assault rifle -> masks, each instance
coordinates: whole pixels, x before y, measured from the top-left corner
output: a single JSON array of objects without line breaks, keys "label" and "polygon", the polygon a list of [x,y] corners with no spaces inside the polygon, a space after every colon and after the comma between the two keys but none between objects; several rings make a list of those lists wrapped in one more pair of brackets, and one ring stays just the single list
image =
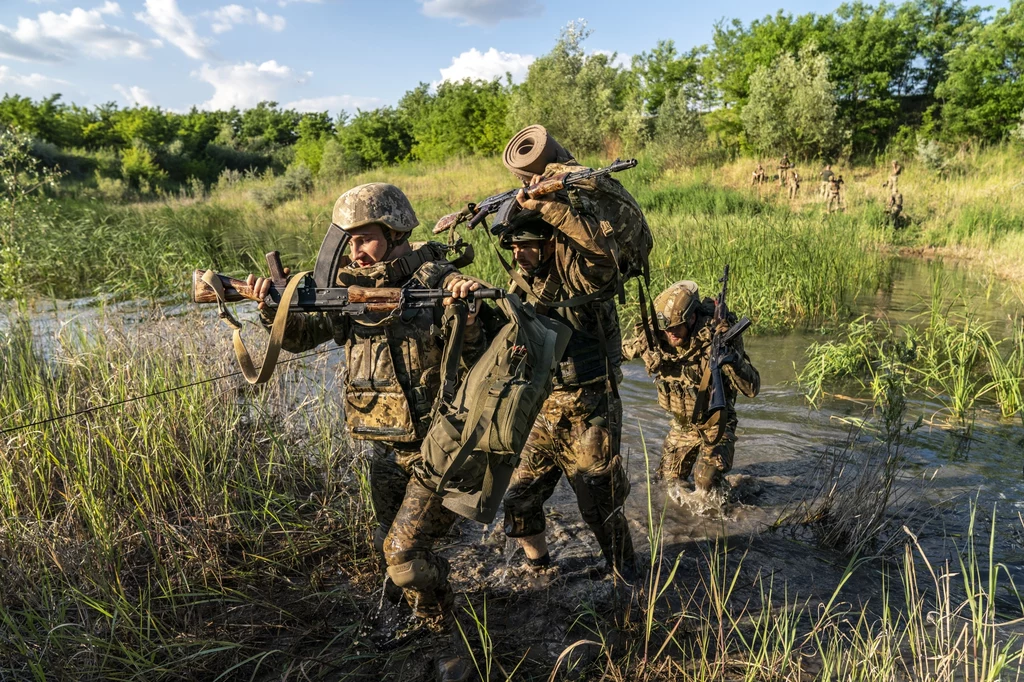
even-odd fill
[{"label": "assault rifle", "polygon": [[[502,204],[517,197],[519,192],[525,190],[527,197],[534,199],[573,186],[590,179],[633,168],[637,165],[637,159],[617,160],[607,167],[599,169],[585,168],[581,170],[562,173],[523,188],[514,189],[487,198],[478,203],[469,203],[465,209],[442,217],[433,228],[433,234],[439,234],[468,221],[468,228],[472,229],[485,220],[487,216],[498,211]],[[492,231],[496,235],[498,230],[497,225]]]},{"label": "assault rifle", "polygon": [[[373,325],[382,324],[404,310],[439,306],[452,292],[440,289],[349,287],[319,287],[315,278],[304,272],[287,279],[277,251],[266,255],[271,274],[271,283],[265,296],[261,298],[253,286],[244,281],[218,274],[210,270],[194,271],[192,298],[196,303],[217,303],[221,319],[233,330],[233,346],[244,377],[251,384],[265,383],[272,375],[285,334],[288,315],[291,311],[310,312],[334,312],[352,315],[363,315],[369,313],[383,313],[387,316]],[[244,300],[261,301],[276,311],[262,367],[256,368],[241,338],[241,326],[232,316],[224,304]],[[502,299],[507,293],[499,289],[480,289],[470,293],[467,302],[471,313],[475,308],[476,301],[483,299]]]},{"label": "assault rifle", "polygon": [[[306,277],[298,286],[287,305],[290,312],[338,312],[350,315],[363,315],[369,313],[387,313],[409,309],[434,307],[450,296],[452,292],[440,289],[380,288],[355,286],[322,288],[317,286],[312,277]],[[272,277],[272,283],[265,297],[261,299],[247,282],[216,273],[211,274],[219,280],[222,289],[224,302],[234,302],[248,300],[265,302],[268,308],[278,309],[287,285],[282,272],[279,278]],[[220,299],[215,287],[209,280],[208,271],[197,269],[193,275],[193,300],[197,303],[217,303]],[[477,300],[505,298],[506,291],[499,289],[480,289],[472,292],[467,300],[471,309]]]},{"label": "assault rifle", "polygon": [[708,373],[710,377],[710,397],[707,393],[706,377],[701,383],[695,403],[691,422],[695,424],[703,440],[710,445],[717,443],[724,434],[724,425],[721,421],[721,413],[727,404],[722,367],[736,361],[738,357],[736,351],[728,345],[743,333],[751,324],[750,318],[744,316],[735,324],[723,331],[728,319],[729,312],[726,302],[729,268],[727,263],[720,281],[722,288],[716,300],[712,324],[715,330],[710,347]]}]

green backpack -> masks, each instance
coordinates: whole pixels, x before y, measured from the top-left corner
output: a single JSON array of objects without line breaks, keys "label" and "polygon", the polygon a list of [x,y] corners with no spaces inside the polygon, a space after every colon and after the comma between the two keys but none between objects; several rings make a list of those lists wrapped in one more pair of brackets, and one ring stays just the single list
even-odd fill
[{"label": "green backpack", "polygon": [[423,458],[420,474],[424,482],[445,498],[442,505],[462,516],[483,523],[493,521],[539,411],[552,390],[552,377],[571,335],[569,327],[548,317],[537,315],[532,306],[524,304],[513,294],[495,302],[507,321],[494,336],[488,348],[460,382],[459,369],[466,318],[465,306],[447,306],[444,321],[448,334],[442,362],[443,382],[435,407],[432,422],[421,447]]}]

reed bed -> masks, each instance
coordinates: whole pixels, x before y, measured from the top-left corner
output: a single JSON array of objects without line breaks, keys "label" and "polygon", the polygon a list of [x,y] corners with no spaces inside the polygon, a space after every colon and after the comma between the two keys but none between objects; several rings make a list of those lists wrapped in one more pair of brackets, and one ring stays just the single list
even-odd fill
[{"label": "reed bed", "polygon": [[[406,644],[373,640],[374,614],[380,587],[370,538],[373,525],[364,465],[344,438],[330,354],[284,364],[272,385],[254,390],[228,378],[1,435],[0,449],[0,558],[5,580],[0,585],[0,677],[7,679],[201,680],[222,679],[358,679],[403,674],[409,661],[432,655],[431,639]],[[998,567],[974,552],[974,526],[964,540],[963,566],[927,560],[908,535],[905,564],[880,581],[869,603],[854,603],[838,588],[829,598],[815,601],[791,592],[781,576],[749,578],[740,544],[706,544],[696,564],[681,563],[679,550],[665,545],[664,517],[648,484],[649,577],[638,593],[618,600],[621,617],[607,616],[607,604],[582,607],[574,631],[585,640],[556,661],[494,645],[507,639],[500,609],[488,608],[486,594],[470,594],[464,632],[485,679],[758,680],[847,679],[1017,679],[1022,649],[991,600],[1006,588]],[[157,316],[132,328],[109,316],[34,332],[24,319],[12,318],[0,334],[0,429],[5,430],[65,413],[217,377],[233,370],[226,348],[205,343],[218,332],[189,313],[176,319]]]}]

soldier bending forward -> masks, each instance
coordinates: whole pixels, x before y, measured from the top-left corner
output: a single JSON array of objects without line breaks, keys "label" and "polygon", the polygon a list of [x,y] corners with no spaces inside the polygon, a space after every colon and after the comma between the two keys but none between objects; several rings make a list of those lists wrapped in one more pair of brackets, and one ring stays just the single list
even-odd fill
[{"label": "soldier bending forward", "polygon": [[[623,348],[626,359],[642,357],[649,374],[655,378],[660,406],[670,412],[673,419],[664,443],[658,476],[669,482],[686,481],[692,472],[697,490],[708,491],[721,487],[725,473],[732,468],[735,450],[737,418],[734,406],[738,391],[749,397],[756,397],[760,387],[760,375],[744,351],[741,336],[731,343],[730,361],[723,368],[726,397],[723,438],[713,446],[706,445],[690,421],[698,389],[709,362],[710,346],[715,330],[712,326],[714,303],[712,298],[700,299],[697,283],[682,280],[671,285],[654,300],[659,327],[655,349],[648,348],[645,336],[638,325],[636,337]],[[736,316],[730,312],[727,321],[730,326],[736,323]]]},{"label": "soldier bending forward", "polygon": [[[434,308],[411,310],[381,325],[382,313],[355,317],[325,313],[293,313],[288,320],[283,348],[291,352],[304,352],[330,340],[345,345],[347,369],[345,402],[346,418],[352,438],[371,441],[370,489],[378,526],[373,540],[394,585],[400,587],[416,616],[427,619],[433,629],[450,631],[460,652],[452,608],[454,597],[449,581],[449,562],[433,553],[433,545],[447,534],[458,515],[442,506],[442,498],[420,482],[415,470],[421,460],[420,446],[430,424],[431,408],[439,389],[442,350],[430,327],[441,324]],[[444,257],[444,246],[430,242],[413,250],[407,238],[418,222],[408,198],[396,187],[381,182],[356,187],[341,195],[333,209],[332,222],[350,235],[351,264],[337,270],[337,286],[444,288],[463,298],[481,283],[464,277]],[[457,653],[439,658],[438,680],[467,680],[472,664]],[[472,314],[464,336],[464,360],[470,365],[485,349],[484,337]],[[401,593],[391,588],[385,592],[391,601],[400,601]],[[272,324],[272,316],[262,303],[264,326]],[[257,292],[267,281],[255,279]]]}]

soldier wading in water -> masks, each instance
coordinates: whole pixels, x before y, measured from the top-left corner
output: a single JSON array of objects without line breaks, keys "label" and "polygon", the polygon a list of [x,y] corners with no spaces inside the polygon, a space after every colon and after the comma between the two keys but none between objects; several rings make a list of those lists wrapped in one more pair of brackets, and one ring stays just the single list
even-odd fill
[{"label": "soldier wading in water", "polygon": [[[572,327],[572,336],[554,377],[554,389],[538,415],[504,499],[505,535],[521,541],[529,566],[539,569],[551,563],[545,535],[544,503],[551,497],[563,473],[575,493],[582,517],[595,535],[609,568],[631,582],[639,573],[629,527],[623,508],[630,486],[619,453],[622,407],[613,383],[621,379],[621,335],[615,300],[619,274],[615,236],[602,228],[602,220],[624,220],[623,205],[597,191],[561,191],[535,200],[520,192],[500,245],[512,251],[518,270],[511,272],[516,292],[528,286],[527,297],[536,302],[537,310]],[[515,137],[506,150],[505,166],[527,185],[538,182],[542,173],[567,166],[581,168],[566,150],[544,134],[542,139],[554,149],[551,165],[540,159],[528,168],[516,166],[509,160],[509,150],[528,128]]]},{"label": "soldier wading in water", "polygon": [[[720,441],[712,446],[705,443],[691,419],[699,387],[708,368],[711,343],[715,330],[712,323],[715,305],[712,298],[700,299],[697,284],[691,281],[681,281],[673,284],[656,297],[654,307],[659,325],[655,348],[649,348],[643,330],[638,326],[636,337],[623,348],[626,359],[642,357],[648,373],[655,378],[660,406],[673,415],[670,430],[664,442],[658,476],[669,483],[686,481],[692,473],[696,489],[706,492],[721,488],[724,483],[724,475],[732,468],[735,449],[737,420],[735,402],[738,391],[749,397],[757,397],[761,378],[743,348],[742,337],[733,339],[723,369],[725,384],[726,406],[723,413],[724,433]],[[731,311],[725,320],[724,331],[737,322]]]},{"label": "soldier wading in water", "polygon": [[[417,478],[421,442],[430,424],[432,405],[439,390],[442,349],[431,328],[440,324],[435,309],[416,309],[381,324],[382,314],[354,317],[324,313],[294,313],[289,316],[283,348],[296,354],[331,340],[345,346],[347,367],[345,391],[346,418],[352,437],[371,442],[370,488],[378,526],[373,540],[392,582],[385,590],[391,602],[401,601],[401,590],[414,613],[436,631],[446,631],[453,637],[452,647],[438,658],[437,679],[448,682],[471,679],[474,673],[455,623],[448,562],[433,552],[433,545],[446,535],[458,516],[442,505],[442,499]],[[350,235],[351,264],[337,270],[336,286],[444,288],[460,299],[482,286],[480,281],[464,278],[446,258],[444,246],[432,242],[412,249],[407,236],[419,222],[407,197],[396,187],[381,182],[356,187],[341,195],[333,209],[332,222]],[[485,338],[473,314],[465,331],[463,358],[468,366],[485,350]],[[249,281],[265,296],[271,281],[249,275]],[[265,327],[272,323],[273,315],[260,303]]]}]

